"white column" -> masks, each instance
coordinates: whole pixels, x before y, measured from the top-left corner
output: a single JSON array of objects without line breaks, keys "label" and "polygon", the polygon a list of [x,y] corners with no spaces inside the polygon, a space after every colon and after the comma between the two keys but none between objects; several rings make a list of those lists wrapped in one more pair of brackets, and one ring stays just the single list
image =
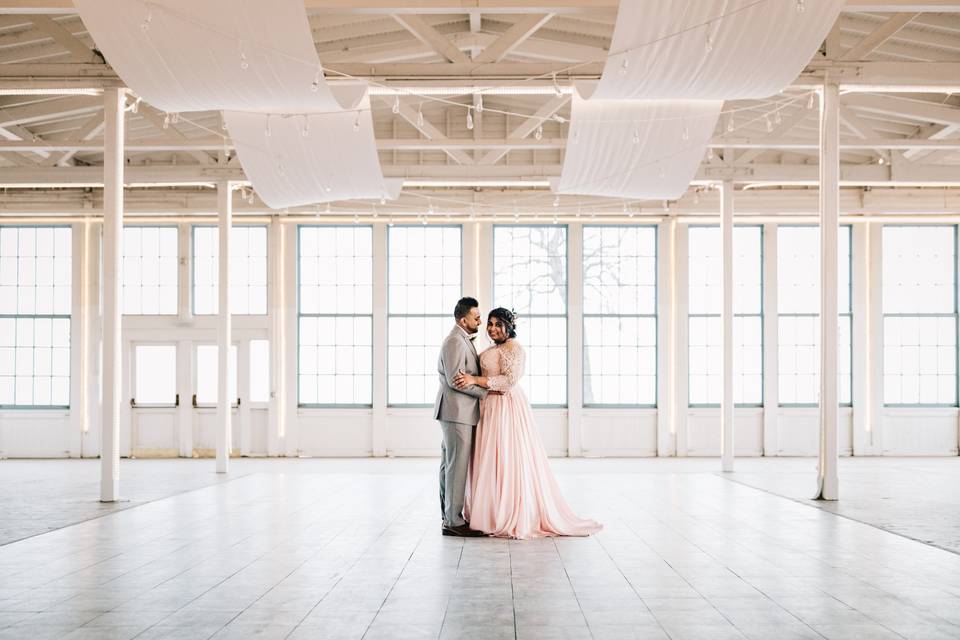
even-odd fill
[{"label": "white column", "polygon": [[568,228],[568,359],[568,411],[567,448],[569,457],[582,457],[583,372],[583,223],[571,223]]},{"label": "white column", "polygon": [[[192,340],[184,338],[177,342],[177,381],[176,386],[179,397],[179,405],[176,412],[179,435],[180,457],[191,458],[194,452],[193,427],[195,413],[191,400],[192,395],[196,387],[194,380],[193,352],[194,346]],[[184,325],[192,322],[193,318],[191,302],[192,298],[192,226],[188,223],[180,223],[177,228],[178,238],[178,321]]]},{"label": "white column", "polygon": [[283,391],[284,367],[285,360],[281,338],[283,332],[282,319],[283,281],[281,277],[283,265],[281,253],[282,229],[279,221],[275,216],[271,221],[268,233],[269,242],[268,251],[268,291],[270,314],[268,330],[270,357],[270,373],[271,387],[268,415],[267,455],[271,457],[282,455],[281,441],[282,423],[285,397]]},{"label": "white column", "polygon": [[820,397],[820,437],[817,499],[836,500],[838,496],[838,345],[837,265],[839,208],[839,141],[838,112],[839,90],[838,85],[825,82],[822,94],[820,128],[820,225],[821,271],[820,356],[821,360]]},{"label": "white column", "polygon": [[232,337],[231,326],[229,275],[230,235],[232,224],[232,185],[228,182],[220,182],[217,186],[219,243],[218,284],[218,319],[217,324],[218,346],[218,387],[216,441],[216,473],[227,473],[231,444],[231,431],[232,403],[229,394],[229,360]]},{"label": "white column", "polygon": [[676,358],[675,331],[672,312],[675,298],[673,258],[677,222],[674,217],[659,224],[657,228],[657,258],[659,266],[657,270],[657,341],[660,346],[657,350],[657,455],[661,457],[676,455],[675,432],[672,431],[674,410],[673,403],[674,393],[673,366]]},{"label": "white column", "polygon": [[373,371],[372,396],[372,456],[377,457],[385,457],[388,453],[387,388],[387,346],[388,324],[387,312],[388,300],[387,284],[388,276],[388,232],[386,223],[377,223],[373,225],[372,247],[373,251]]},{"label": "white column", "polygon": [[689,284],[689,226],[676,221],[673,246],[674,288],[674,333],[673,346],[675,355],[672,362],[672,373],[674,384],[673,405],[670,429],[676,444],[676,456],[681,457],[687,456],[687,421],[689,406],[689,301],[688,296]]},{"label": "white column", "polygon": [[121,287],[120,276],[122,251],[123,205],[124,124],[125,90],[116,88],[104,89],[104,105],[105,117],[104,136],[103,275],[103,406],[100,450],[101,454],[101,502],[113,502],[119,500],[119,462],[121,385],[122,377],[121,354]]},{"label": "white column", "polygon": [[722,306],[721,317],[723,345],[722,370],[723,388],[720,410],[721,414],[721,448],[722,470],[726,472],[733,471],[734,423],[733,364],[733,192],[734,186],[732,181],[724,181],[721,186],[721,234],[722,250],[721,254],[722,288]]},{"label": "white column", "polygon": [[776,224],[764,224],[763,234],[763,326],[763,456],[775,456],[779,453],[778,430],[779,405],[778,388],[778,377],[779,373],[778,356],[779,333],[778,328],[778,295],[777,274],[778,228]]},{"label": "white column", "polygon": [[870,290],[869,271],[870,249],[870,223],[855,223],[852,229],[852,316],[853,321],[852,332],[852,395],[853,423],[851,444],[853,456],[870,455],[872,451],[868,418],[870,414],[869,401],[870,394],[869,385],[871,377],[868,367],[869,361],[870,326],[869,307]]}]

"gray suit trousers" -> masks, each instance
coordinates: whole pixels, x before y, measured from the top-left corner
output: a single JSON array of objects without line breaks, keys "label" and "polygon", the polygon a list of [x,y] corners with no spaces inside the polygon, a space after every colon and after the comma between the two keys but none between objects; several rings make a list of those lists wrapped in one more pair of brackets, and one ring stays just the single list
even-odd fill
[{"label": "gray suit trousers", "polygon": [[465,524],[463,514],[465,488],[469,463],[472,453],[473,438],[475,426],[445,421],[440,421],[443,439],[439,477],[440,485],[440,504],[444,526],[459,526]]}]

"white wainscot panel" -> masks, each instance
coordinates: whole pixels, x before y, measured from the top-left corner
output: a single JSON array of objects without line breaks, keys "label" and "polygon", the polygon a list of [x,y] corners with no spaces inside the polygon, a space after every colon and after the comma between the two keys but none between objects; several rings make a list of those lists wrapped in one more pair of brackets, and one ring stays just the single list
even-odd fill
[{"label": "white wainscot panel", "polygon": [[387,456],[406,456],[431,457],[440,455],[442,437],[439,423],[433,418],[433,407],[403,408],[397,408],[387,409]]},{"label": "white wainscot panel", "polygon": [[[815,407],[781,407],[778,411],[776,424],[777,436],[777,451],[767,452],[766,455],[791,456],[819,456],[819,410]],[[838,426],[838,446],[839,456],[852,456],[853,409],[849,407],[841,407],[839,411]]]},{"label": "white wainscot panel", "polygon": [[658,413],[656,409],[613,409],[590,408],[583,410],[581,436],[583,456],[590,457],[625,456],[631,457],[657,456],[657,419]]},{"label": "white wainscot panel", "polygon": [[[688,409],[687,426],[687,456],[719,456],[721,452],[720,413],[719,408],[696,408]],[[750,457],[763,455],[763,409],[750,407],[736,409],[734,417],[734,455]]]},{"label": "white wainscot panel", "polygon": [[254,456],[267,456],[268,447],[269,413],[266,408],[254,408],[247,412],[250,422],[248,436],[249,455]]},{"label": "white wainscot panel", "polygon": [[0,413],[0,457],[17,458],[50,458],[79,457],[80,451],[70,451],[70,441],[71,421],[69,412],[60,410],[40,411],[23,410]]},{"label": "white wainscot panel", "polygon": [[179,439],[177,413],[177,408],[156,408],[154,409],[134,409],[131,413],[132,429],[131,452],[134,457],[177,457],[179,453],[178,443]]},{"label": "white wainscot panel", "polygon": [[544,446],[548,455],[555,457],[566,457],[568,453],[568,416],[567,409],[548,408],[538,409],[534,408],[533,413],[534,419],[537,425]]},{"label": "white wainscot panel", "polygon": [[372,456],[372,409],[299,409],[297,416],[297,427],[299,455],[307,457],[359,457]]},{"label": "white wainscot panel", "polygon": [[[193,451],[194,457],[216,457],[216,439],[217,419],[215,407],[202,407],[194,410],[193,421]],[[231,419],[231,456],[240,456],[240,428],[238,411],[234,408]]]},{"label": "white wainscot panel", "polygon": [[884,408],[882,416],[882,436],[881,441],[883,454],[894,456],[954,456],[958,454],[958,413],[956,408],[931,408],[927,409],[891,408]]}]

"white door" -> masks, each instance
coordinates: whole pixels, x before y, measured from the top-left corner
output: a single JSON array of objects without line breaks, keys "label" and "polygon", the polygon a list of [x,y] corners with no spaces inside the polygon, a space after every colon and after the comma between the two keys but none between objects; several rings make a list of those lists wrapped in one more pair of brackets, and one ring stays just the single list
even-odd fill
[{"label": "white door", "polygon": [[130,454],[135,457],[175,457],[179,455],[179,433],[177,411],[180,399],[176,392],[177,380],[177,346],[173,343],[132,343],[133,377],[132,381]]},{"label": "white door", "polygon": [[[216,457],[216,423],[218,388],[218,348],[217,344],[197,343],[194,347],[194,392],[191,400],[193,408],[193,441],[194,455],[202,457]],[[237,384],[238,376],[238,344],[233,344],[230,351],[228,380],[229,396],[232,408],[231,431],[231,456],[240,455],[240,433],[242,428],[239,409],[241,402]]]}]

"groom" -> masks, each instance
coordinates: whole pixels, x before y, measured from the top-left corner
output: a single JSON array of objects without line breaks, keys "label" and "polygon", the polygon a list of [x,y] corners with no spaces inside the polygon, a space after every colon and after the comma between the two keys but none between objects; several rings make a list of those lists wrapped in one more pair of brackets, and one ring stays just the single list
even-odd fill
[{"label": "groom", "polygon": [[434,416],[440,423],[443,437],[439,478],[440,482],[440,499],[443,522],[442,534],[446,536],[475,537],[485,535],[481,532],[471,529],[463,517],[464,497],[469,461],[472,454],[473,434],[480,417],[479,400],[487,394],[486,390],[475,385],[461,389],[456,388],[453,380],[460,370],[475,376],[480,374],[479,359],[473,342],[482,321],[477,299],[465,297],[458,301],[454,310],[455,326],[443,342],[438,365],[440,386],[434,406]]}]

